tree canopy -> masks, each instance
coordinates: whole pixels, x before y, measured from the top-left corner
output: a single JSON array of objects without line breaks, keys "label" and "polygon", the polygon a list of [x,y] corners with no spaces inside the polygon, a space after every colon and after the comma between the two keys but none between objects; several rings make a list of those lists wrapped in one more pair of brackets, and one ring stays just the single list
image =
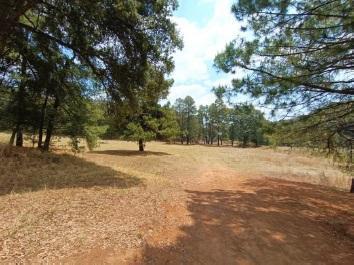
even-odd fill
[{"label": "tree canopy", "polygon": [[[162,0],[140,1],[136,0],[122,1],[107,0],[97,1],[50,1],[11,1],[7,3],[2,1],[1,6],[3,25],[0,32],[1,45],[0,62],[0,86],[7,98],[7,103],[2,103],[3,108],[15,110],[5,127],[14,131],[21,138],[22,131],[33,127],[39,131],[39,139],[42,138],[44,128],[46,128],[46,140],[43,146],[47,149],[54,129],[59,127],[64,120],[60,118],[60,113],[65,113],[72,117],[86,113],[78,106],[88,106],[78,102],[93,101],[102,95],[109,108],[110,114],[114,114],[117,105],[130,105],[130,111],[139,106],[138,102],[141,95],[152,82],[164,83],[165,75],[173,70],[172,53],[183,45],[171,20],[172,13],[177,7],[177,2],[173,0]],[[21,145],[20,138],[17,144]]]},{"label": "tree canopy", "polygon": [[[233,40],[224,51],[216,56],[215,64],[218,69],[227,72],[235,72],[242,68],[246,73],[244,77],[233,81],[230,94],[244,93],[271,105],[274,110],[285,109],[289,112],[298,111],[303,114],[320,108],[334,106],[333,103],[340,104],[352,104],[354,93],[353,85],[354,81],[353,76],[353,56],[354,42],[353,35],[354,25],[353,0],[291,0],[287,1],[257,0],[253,1],[239,0],[233,5],[232,10],[237,20],[244,22],[246,26],[241,28],[248,33],[248,38]],[[350,109],[341,115],[349,114],[354,110]]]}]

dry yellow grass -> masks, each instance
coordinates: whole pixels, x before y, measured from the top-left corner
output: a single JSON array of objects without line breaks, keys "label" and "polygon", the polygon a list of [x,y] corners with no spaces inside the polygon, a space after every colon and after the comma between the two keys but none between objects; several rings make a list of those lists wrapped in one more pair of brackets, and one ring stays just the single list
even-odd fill
[{"label": "dry yellow grass", "polygon": [[145,179],[140,176],[130,175],[116,170],[110,167],[101,166],[77,156],[62,154],[46,154],[38,151],[14,148],[10,152],[4,147],[0,159],[0,263],[24,263],[51,262],[78,251],[91,248],[99,242],[100,246],[109,246],[130,247],[139,246],[142,241],[141,231],[145,225],[149,225],[154,219],[156,203],[156,194],[146,188]]},{"label": "dry yellow grass", "polygon": [[[220,168],[228,168],[237,171],[239,175],[243,175],[247,177],[273,177],[308,183],[319,184],[339,188],[344,190],[349,189],[351,177],[348,173],[344,172],[332,165],[331,160],[321,157],[316,157],[296,152],[289,152],[281,150],[275,150],[267,147],[261,148],[250,148],[214,147],[199,145],[173,145],[157,142],[147,143],[147,153],[142,156],[138,155],[136,144],[131,142],[109,141],[104,141],[98,149],[93,152],[84,154],[84,158],[97,163],[114,165],[123,170],[131,169],[146,173],[150,173],[154,175],[161,175],[165,177],[174,176],[182,176],[183,182],[188,178],[188,174],[192,174],[201,169]],[[115,163],[119,157],[119,164]],[[132,152],[130,155],[126,152]]]},{"label": "dry yellow grass", "polygon": [[6,142],[7,144],[10,138],[10,134],[6,133],[0,132],[0,143],[6,144]]},{"label": "dry yellow grass", "polygon": [[[281,152],[267,148],[247,149],[224,147],[190,146],[172,145],[156,142],[148,143],[146,153],[138,153],[136,143],[116,141],[102,141],[99,148],[93,152],[74,155],[60,152],[52,153],[42,153],[36,150],[28,149],[2,147],[0,155],[0,263],[46,263],[57,262],[66,258],[95,248],[114,249],[142,247],[155,231],[164,227],[173,227],[182,222],[192,222],[182,213],[180,217],[167,218],[166,205],[176,209],[186,204],[187,194],[184,189],[207,189],[210,183],[216,188],[221,188],[224,183],[239,179],[256,179],[268,177],[325,185],[348,190],[351,177],[332,166],[328,160],[294,153]],[[0,139],[6,142],[8,135],[0,133]]]}]

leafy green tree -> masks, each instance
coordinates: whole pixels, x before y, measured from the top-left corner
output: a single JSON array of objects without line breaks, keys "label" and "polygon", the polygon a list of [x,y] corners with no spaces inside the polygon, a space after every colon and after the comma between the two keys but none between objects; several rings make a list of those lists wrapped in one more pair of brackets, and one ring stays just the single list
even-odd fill
[{"label": "leafy green tree", "polygon": [[198,124],[199,130],[199,139],[202,138],[204,142],[204,144],[209,144],[210,140],[209,133],[210,119],[207,105],[205,106],[201,105],[198,109],[198,120],[199,126]]},{"label": "leafy green tree", "polygon": [[198,137],[198,126],[197,111],[194,100],[191,96],[187,96],[183,99],[179,98],[180,99],[177,99],[174,105],[174,108],[176,112],[178,123],[180,127],[181,137],[181,143],[183,144],[184,140],[186,140],[186,143],[189,144]]},{"label": "leafy green tree", "polygon": [[180,138],[182,145],[183,143],[187,133],[186,130],[186,122],[185,107],[185,103],[183,99],[181,98],[177,98],[173,106],[176,113],[177,120],[180,130]]},{"label": "leafy green tree", "polygon": [[6,52],[6,48],[10,43],[12,35],[20,19],[25,13],[41,1],[38,0],[19,0],[15,1],[0,1],[0,23],[3,27],[0,27],[0,53]]},{"label": "leafy green tree", "polygon": [[105,117],[104,107],[101,102],[92,102],[86,99],[81,102],[76,101],[72,103],[76,104],[67,109],[70,111],[65,111],[60,114],[62,121],[59,123],[62,124],[61,128],[57,128],[57,132],[58,134],[70,136],[72,141],[72,145],[75,151],[79,151],[79,147],[80,139],[85,139],[87,146],[89,150],[93,150],[98,144],[98,140],[106,131],[108,127],[105,123]]},{"label": "leafy green tree", "polygon": [[[348,124],[352,124],[354,117],[354,113],[350,115],[338,116],[338,113],[342,113],[345,106],[339,104],[336,106],[332,106],[329,108],[315,111],[307,115],[284,121],[278,122],[272,135],[274,141],[276,145],[283,145],[293,147],[300,147],[312,149],[330,156],[335,160],[346,163],[349,167],[352,163],[352,151],[353,135],[348,127]],[[354,108],[353,104],[349,107]],[[345,132],[349,133],[347,136]]]},{"label": "leafy green tree", "polygon": [[257,147],[265,142],[263,129],[265,121],[263,114],[259,111],[255,109],[252,105],[238,105],[231,111],[230,116],[231,125],[230,123],[230,137],[232,142],[236,140],[242,143],[242,147],[246,147],[249,142],[253,142]]},{"label": "leafy green tree", "polygon": [[176,139],[180,135],[179,128],[175,114],[174,110],[167,105],[162,107],[158,104],[147,107],[139,115],[131,116],[127,125],[123,125],[122,127],[125,128],[123,134],[124,139],[138,142],[139,146],[139,151],[144,151],[144,147],[146,142],[153,140],[165,140],[170,141]]},{"label": "leafy green tree", "polygon": [[217,142],[218,146],[222,145],[222,141],[223,137],[227,135],[227,108],[223,100],[223,96],[225,92],[225,88],[223,87],[218,87],[213,89],[214,92],[217,98],[214,104],[213,103],[213,108],[210,109],[210,116],[214,123],[215,129],[216,127]]},{"label": "leafy green tree", "polygon": [[138,120],[135,120],[129,123],[128,124],[124,133],[124,137],[129,140],[138,142],[139,147],[139,151],[143,152],[144,150],[145,142],[150,141],[156,138],[156,136],[158,129],[158,122],[155,118],[148,114],[145,114],[140,116]]},{"label": "leafy green tree", "polygon": [[159,124],[160,124],[159,128],[158,137],[162,140],[173,141],[179,137],[180,133],[180,129],[177,121],[176,112],[173,110],[169,104],[167,104],[161,108],[162,116],[159,120]]},{"label": "leafy green tree", "polygon": [[172,123],[168,112],[159,105],[158,101],[166,97],[169,89],[172,85],[173,81],[165,78],[165,73],[161,71],[153,66],[150,66],[149,70],[146,74],[148,80],[144,87],[140,88],[141,92],[139,97],[136,101],[132,111],[132,106],[129,104],[123,104],[120,106],[116,106],[115,111],[122,113],[126,116],[121,117],[121,115],[114,118],[118,118],[118,128],[123,128],[123,135],[125,139],[136,141],[138,142],[140,151],[144,151],[144,143],[164,134],[173,133],[173,131],[168,131],[167,124],[165,123]]},{"label": "leafy green tree", "polygon": [[[34,127],[38,133],[38,146],[46,151],[49,147],[51,136],[61,126],[63,121],[59,115],[65,111],[76,112],[69,109],[68,98],[79,100],[96,97],[104,91],[111,110],[117,105],[130,105],[129,111],[133,112],[138,99],[147,87],[147,82],[151,80],[150,69],[154,68],[162,76],[171,72],[173,68],[172,54],[176,48],[181,48],[182,44],[177,34],[174,23],[170,20],[172,13],[177,7],[177,2],[173,0],[164,0],[142,1],[138,0],[122,1],[109,0],[105,1],[45,1],[32,1],[1,2],[1,13],[5,12],[1,19],[3,26],[0,31],[0,74],[2,87],[10,90],[10,104],[5,108],[14,110],[12,120],[8,122],[8,129],[13,129],[17,137],[16,144],[22,145],[22,131]],[[40,124],[35,124],[36,119]],[[45,133],[46,139],[42,139]]]},{"label": "leafy green tree", "polygon": [[[245,22],[247,26],[242,28],[254,38],[235,40],[228,44],[224,52],[217,55],[215,59],[215,66],[223,71],[234,73],[240,69],[246,71],[246,76],[241,79],[235,79],[232,84],[233,86],[230,92],[235,94],[244,93],[261,100],[266,104],[271,104],[275,110],[297,111],[301,113],[313,111],[325,107],[331,107],[333,103],[345,105],[350,105],[353,101],[354,92],[353,87],[353,31],[354,27],[353,0],[310,0],[269,1],[259,0],[252,1],[240,0],[233,5],[232,10],[237,20]],[[353,111],[348,108],[338,115],[349,115]]]},{"label": "leafy green tree", "polygon": [[185,111],[186,119],[186,136],[187,144],[190,144],[192,140],[196,138],[197,135],[198,125],[196,117],[197,110],[196,108],[194,99],[190,96],[186,96],[184,100]]},{"label": "leafy green tree", "polygon": [[209,143],[212,145],[213,145],[215,137],[217,137],[217,135],[218,131],[216,127],[217,123],[218,115],[218,111],[217,107],[215,103],[212,103],[208,108],[209,123],[208,134],[210,139]]}]

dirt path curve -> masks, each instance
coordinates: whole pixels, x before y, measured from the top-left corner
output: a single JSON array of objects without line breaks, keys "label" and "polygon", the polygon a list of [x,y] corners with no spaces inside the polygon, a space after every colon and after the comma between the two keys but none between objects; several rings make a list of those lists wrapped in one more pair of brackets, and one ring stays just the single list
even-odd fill
[{"label": "dirt path curve", "polygon": [[243,174],[216,161],[205,157],[197,161],[199,165],[188,173],[190,177],[176,178],[175,182],[184,195],[176,202],[167,202],[161,205],[165,220],[161,221],[145,238],[145,244],[142,248],[125,250],[96,250],[72,260],[70,263],[93,264],[224,264],[339,264],[354,264],[354,201],[352,195],[325,187],[270,178],[260,177]]}]

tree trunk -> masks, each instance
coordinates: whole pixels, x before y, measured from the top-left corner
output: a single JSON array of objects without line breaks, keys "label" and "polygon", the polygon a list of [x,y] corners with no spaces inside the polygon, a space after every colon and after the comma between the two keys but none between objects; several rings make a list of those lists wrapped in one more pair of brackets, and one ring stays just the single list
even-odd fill
[{"label": "tree trunk", "polygon": [[140,152],[144,152],[144,144],[143,139],[139,139],[138,144],[139,142],[139,150]]},{"label": "tree trunk", "polygon": [[42,106],[41,113],[39,128],[38,137],[38,148],[42,148],[43,136],[43,127],[44,125],[45,113],[47,105],[48,97],[48,89],[46,92],[45,100]]},{"label": "tree trunk", "polygon": [[18,92],[17,97],[17,115],[16,136],[16,146],[21,147],[23,146],[23,130],[22,126],[24,113],[24,107],[25,87],[25,81],[24,81],[26,73],[26,67],[27,61],[23,58],[22,57],[21,68],[21,75],[22,79],[20,83]]},{"label": "tree trunk", "polygon": [[332,146],[331,142],[331,138],[333,136],[330,136],[329,138],[328,136],[327,143],[327,151],[328,149],[327,155],[331,154],[332,153],[332,149],[331,146]]},{"label": "tree trunk", "polygon": [[212,131],[212,127],[213,126],[209,125],[209,144],[213,145],[213,140]]},{"label": "tree trunk", "polygon": [[217,141],[217,145],[220,146],[220,136],[218,134]]},{"label": "tree trunk", "polygon": [[16,138],[16,146],[19,147],[23,147],[23,129],[19,126],[17,127]]},{"label": "tree trunk", "polygon": [[233,139],[231,140],[232,146],[234,146],[234,140]]},{"label": "tree trunk", "polygon": [[350,193],[354,193],[354,179],[353,177],[350,191]]},{"label": "tree trunk", "polygon": [[50,144],[53,131],[54,127],[54,122],[53,120],[49,120],[48,125],[46,132],[46,137],[44,142],[43,149],[45,151],[49,151]]},{"label": "tree trunk", "polygon": [[246,142],[246,137],[243,137],[243,148],[247,147],[246,146],[247,140]]},{"label": "tree trunk", "polygon": [[9,143],[10,146],[13,146],[14,144],[16,133],[16,128],[13,128],[11,136]]},{"label": "tree trunk", "polygon": [[33,129],[32,140],[32,148],[36,147],[35,146],[36,140],[36,128]]},{"label": "tree trunk", "polygon": [[19,128],[17,132],[16,133],[16,146],[19,147],[23,147],[23,132],[22,128]]},{"label": "tree trunk", "polygon": [[45,151],[49,151],[50,144],[52,135],[53,134],[55,119],[57,114],[57,110],[59,106],[59,100],[58,96],[56,96],[53,108],[54,108],[54,110],[52,114],[50,116],[48,120],[48,124],[46,132],[46,136],[45,141],[43,146],[43,150]]}]

